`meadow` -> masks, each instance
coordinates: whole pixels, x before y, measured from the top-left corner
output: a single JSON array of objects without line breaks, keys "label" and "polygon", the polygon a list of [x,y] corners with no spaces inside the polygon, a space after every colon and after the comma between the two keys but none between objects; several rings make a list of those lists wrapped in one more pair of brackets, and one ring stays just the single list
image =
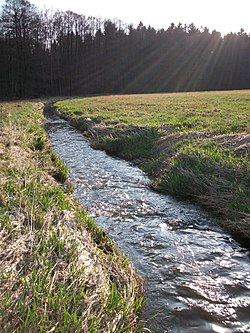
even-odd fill
[{"label": "meadow", "polygon": [[105,150],[109,153],[133,161],[149,174],[151,178],[151,186],[160,191],[171,194],[180,198],[194,201],[210,210],[217,216],[220,223],[241,242],[249,247],[250,241],[250,163],[249,159],[250,141],[250,90],[236,91],[200,92],[183,93],[97,96],[82,98],[76,98],[58,102],[53,105],[59,114],[67,119],[85,134],[90,137],[93,147]]},{"label": "meadow", "polygon": [[72,186],[68,179],[68,168],[51,149],[44,129],[43,104],[36,102],[2,102],[0,106],[0,272],[0,332],[87,332],[91,333],[108,332],[138,332],[138,314],[143,302],[142,293],[142,280],[135,272],[131,263],[120,252],[114,244],[87,214],[85,209],[74,200],[72,194]]}]

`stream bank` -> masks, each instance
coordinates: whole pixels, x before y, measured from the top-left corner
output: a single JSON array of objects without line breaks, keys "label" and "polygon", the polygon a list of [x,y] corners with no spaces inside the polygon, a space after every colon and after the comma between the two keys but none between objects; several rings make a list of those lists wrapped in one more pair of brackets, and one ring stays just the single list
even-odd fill
[{"label": "stream bank", "polygon": [[138,318],[142,303],[143,282],[135,271],[133,266],[106,234],[87,214],[85,209],[73,198],[71,185],[68,179],[68,167],[51,148],[44,127],[43,104],[38,102],[0,102],[0,269],[1,273],[0,286],[0,332],[51,332],[70,333],[83,332],[87,333],[138,332]]}]

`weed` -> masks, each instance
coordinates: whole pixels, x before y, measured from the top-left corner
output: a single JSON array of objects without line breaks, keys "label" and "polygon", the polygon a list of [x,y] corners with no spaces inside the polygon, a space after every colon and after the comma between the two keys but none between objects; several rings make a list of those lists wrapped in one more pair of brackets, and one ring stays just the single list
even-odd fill
[{"label": "weed", "polygon": [[69,172],[69,170],[66,164],[62,161],[58,159],[59,160],[55,161],[55,169],[53,173],[54,178],[58,181],[62,183],[65,183],[67,179]]},{"label": "weed", "polygon": [[32,147],[35,150],[40,150],[40,151],[44,149],[45,145],[45,138],[40,136],[36,138],[35,137]]}]

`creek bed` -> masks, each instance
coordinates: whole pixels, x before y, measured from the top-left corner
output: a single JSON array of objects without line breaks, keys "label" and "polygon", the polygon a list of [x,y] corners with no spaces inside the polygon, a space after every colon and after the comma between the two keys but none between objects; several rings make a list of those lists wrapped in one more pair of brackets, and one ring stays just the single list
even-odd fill
[{"label": "creek bed", "polygon": [[70,176],[75,189],[75,195],[81,204],[87,208],[89,213],[127,255],[138,271],[146,280],[146,303],[143,316],[154,333],[227,333],[250,332],[250,252],[241,247],[218,227],[213,218],[192,204],[180,202],[169,196],[157,193],[148,187],[149,179],[142,171],[128,162],[108,156],[105,152],[92,149],[87,139],[79,132],[62,119],[54,116],[47,119],[46,126],[53,148],[66,163],[70,169]]}]

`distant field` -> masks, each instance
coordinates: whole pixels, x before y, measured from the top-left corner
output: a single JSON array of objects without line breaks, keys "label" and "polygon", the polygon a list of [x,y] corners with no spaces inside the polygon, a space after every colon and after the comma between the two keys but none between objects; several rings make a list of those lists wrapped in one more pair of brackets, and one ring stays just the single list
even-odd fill
[{"label": "distant field", "polygon": [[102,96],[72,99],[55,103],[55,108],[75,126],[89,136],[94,147],[105,150],[109,153],[135,162],[151,176],[151,186],[161,191],[180,197],[189,198],[210,209],[225,221],[224,226],[239,238],[247,238],[250,245],[250,90],[238,91],[204,92],[184,93]]},{"label": "distant field", "polygon": [[183,93],[159,94],[121,95],[105,96],[82,98],[64,101],[56,103],[57,108],[72,117],[88,117],[94,120],[101,120],[106,123],[111,124],[123,123],[126,124],[136,124],[142,126],[159,126],[166,124],[174,130],[178,132],[183,131],[217,131],[221,133],[233,133],[243,131],[250,125],[250,90],[242,90],[244,91]]}]

